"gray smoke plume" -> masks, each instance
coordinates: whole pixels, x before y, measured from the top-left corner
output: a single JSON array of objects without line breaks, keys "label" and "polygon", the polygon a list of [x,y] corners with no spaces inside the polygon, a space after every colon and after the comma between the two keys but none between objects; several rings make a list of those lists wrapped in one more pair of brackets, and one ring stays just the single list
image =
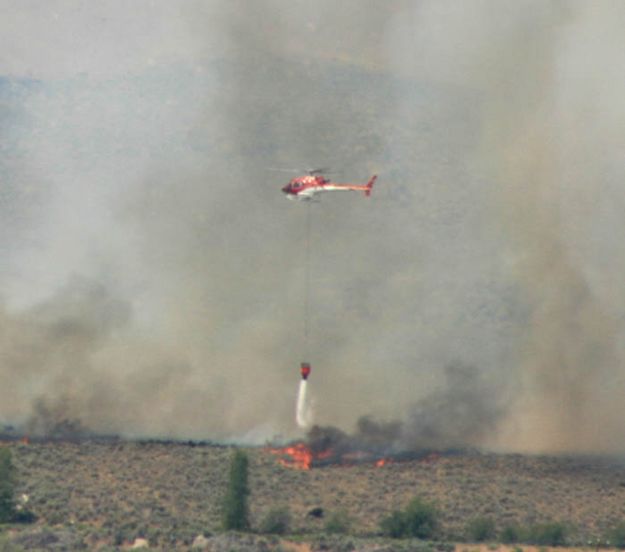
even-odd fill
[{"label": "gray smoke plume", "polygon": [[486,441],[491,433],[495,432],[504,410],[497,386],[490,386],[488,382],[483,380],[479,371],[474,368],[455,363],[447,366],[445,370],[446,381],[443,388],[433,392],[416,403],[411,413],[403,425],[399,445],[401,449],[413,450],[419,448],[443,448],[458,447],[469,444],[477,445]]},{"label": "gray smoke plume", "polygon": [[78,419],[72,418],[67,409],[72,408],[73,404],[72,399],[66,400],[62,397],[56,404],[50,406],[42,399],[35,402],[32,415],[22,429],[28,436],[42,436],[48,438],[71,439],[89,437],[90,433],[88,429],[83,426],[82,422]]},{"label": "gray smoke plume", "polygon": [[[617,2],[562,2],[344,1],[145,1],[91,5],[65,0],[52,0],[43,6],[26,2],[6,8],[0,27],[0,422],[28,424],[49,432],[46,416],[99,432],[262,441],[275,435],[294,436],[292,391],[302,359],[312,361],[318,423],[347,431],[365,414],[371,420],[399,420],[401,440],[457,441],[516,450],[621,450],[625,432],[618,409],[622,391],[623,330],[622,175],[619,147],[625,140],[622,121],[625,87],[622,27],[625,9]],[[303,205],[286,202],[278,189],[292,176],[265,170],[270,167],[311,168],[330,165],[344,181],[364,182],[373,172],[380,175],[371,199],[349,194],[326,196],[313,206],[308,237]],[[304,354],[304,283],[310,279],[310,358]],[[310,274],[306,274],[305,240],[310,239]]]},{"label": "gray smoke plume", "polygon": [[368,453],[375,458],[411,452],[415,453],[461,449],[469,444],[478,445],[487,441],[489,436],[496,431],[505,409],[498,394],[498,388],[484,381],[478,369],[457,363],[446,366],[444,385],[416,402],[405,420],[383,422],[364,416],[358,419],[355,430],[348,433],[331,426],[315,426],[307,433],[307,443],[313,454],[322,457],[324,452],[331,451],[335,460],[354,451]]}]

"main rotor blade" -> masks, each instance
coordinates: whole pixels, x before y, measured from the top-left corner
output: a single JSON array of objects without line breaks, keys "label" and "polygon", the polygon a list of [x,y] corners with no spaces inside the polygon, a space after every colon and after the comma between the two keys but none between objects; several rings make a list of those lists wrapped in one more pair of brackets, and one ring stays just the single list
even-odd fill
[{"label": "main rotor blade", "polygon": [[317,168],[312,169],[304,168],[297,168],[275,167],[266,167],[265,170],[276,172],[283,172],[295,174],[307,174],[312,176],[317,175],[325,174],[326,175],[339,174],[338,172],[334,171],[327,167]]},{"label": "main rotor blade", "polygon": [[299,173],[304,172],[302,169],[292,168],[272,167],[266,167],[265,170],[273,171],[278,172]]}]

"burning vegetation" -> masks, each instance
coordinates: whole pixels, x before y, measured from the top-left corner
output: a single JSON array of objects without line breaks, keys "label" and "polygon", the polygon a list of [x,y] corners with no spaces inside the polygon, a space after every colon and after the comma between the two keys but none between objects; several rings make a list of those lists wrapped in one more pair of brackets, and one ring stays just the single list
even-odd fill
[{"label": "burning vegetation", "polygon": [[402,449],[397,447],[395,437],[400,436],[402,427],[399,422],[385,423],[378,423],[364,416],[358,421],[356,434],[350,435],[337,428],[329,426],[315,426],[309,431],[305,442],[295,442],[283,447],[269,448],[269,452],[277,456],[280,464],[289,468],[305,470],[329,466],[351,466],[361,464],[368,464],[378,467],[382,467],[391,463],[416,460],[431,461],[442,455],[453,455],[461,453],[471,453],[470,449],[452,448],[435,449],[423,447],[411,449]]}]

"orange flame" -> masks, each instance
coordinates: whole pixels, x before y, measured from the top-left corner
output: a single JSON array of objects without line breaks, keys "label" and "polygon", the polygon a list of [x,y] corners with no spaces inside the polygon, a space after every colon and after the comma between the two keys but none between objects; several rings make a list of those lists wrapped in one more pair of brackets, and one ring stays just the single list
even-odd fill
[{"label": "orange flame", "polygon": [[[308,470],[314,467],[329,465],[336,467],[347,467],[366,464],[378,468],[410,460],[410,458],[403,456],[399,458],[393,457],[381,457],[367,451],[358,450],[345,452],[338,452],[332,448],[317,452],[310,448],[303,442],[292,444],[283,448],[268,448],[269,452],[278,456],[277,462],[282,466],[293,469]],[[434,463],[440,461],[442,457],[439,452],[433,452],[413,460],[423,463]]]},{"label": "orange flame", "polygon": [[303,443],[297,443],[287,447],[269,450],[272,454],[281,455],[277,462],[286,467],[296,469],[307,470],[311,469],[312,464],[314,460],[324,459],[329,457],[332,455],[332,451],[325,451],[315,454]]},{"label": "orange flame", "polygon": [[297,469],[309,470],[313,459],[313,456],[310,450],[304,444],[301,443],[281,449],[276,449],[271,452],[283,455],[284,457],[278,460],[281,465]]}]

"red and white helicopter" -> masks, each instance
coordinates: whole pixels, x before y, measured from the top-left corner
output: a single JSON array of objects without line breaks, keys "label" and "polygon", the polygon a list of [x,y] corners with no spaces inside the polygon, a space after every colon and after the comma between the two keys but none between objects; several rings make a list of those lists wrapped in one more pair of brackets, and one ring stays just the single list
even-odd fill
[{"label": "red and white helicopter", "polygon": [[365,184],[358,184],[336,183],[325,177],[322,173],[327,171],[324,169],[309,170],[307,175],[293,178],[281,189],[289,200],[312,200],[315,195],[325,192],[342,191],[363,191],[366,196],[370,196],[374,182],[377,178],[377,175],[372,176],[370,180]]}]

